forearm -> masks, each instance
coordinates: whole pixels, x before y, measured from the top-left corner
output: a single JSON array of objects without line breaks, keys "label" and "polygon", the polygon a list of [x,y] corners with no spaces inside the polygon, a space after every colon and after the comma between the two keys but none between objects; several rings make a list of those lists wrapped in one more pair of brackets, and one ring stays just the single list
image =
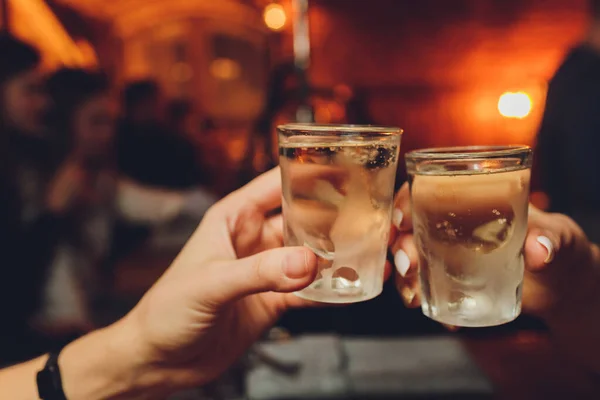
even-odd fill
[{"label": "forearm", "polygon": [[22,364],[17,365],[6,369],[0,370],[0,394],[4,395],[8,395],[15,400],[38,400],[39,398],[37,391],[36,380],[36,373],[43,368],[47,356],[43,356]]},{"label": "forearm", "polygon": [[587,287],[575,287],[571,289],[576,296],[573,306],[566,308],[561,312],[547,319],[553,339],[560,350],[568,357],[593,373],[600,375],[600,264],[600,249],[594,244],[592,250],[592,273],[587,281]]},{"label": "forearm", "polygon": [[[163,398],[168,391],[164,387],[163,377],[145,364],[135,350],[135,338],[120,326],[113,326],[92,333],[72,343],[63,349],[59,357],[59,362],[64,392],[68,400],[94,400],[98,399],[115,400],[125,399],[129,400]],[[39,400],[36,382],[36,373],[44,367],[48,356],[43,356],[31,361],[0,371],[0,393],[7,394],[14,400]]]}]

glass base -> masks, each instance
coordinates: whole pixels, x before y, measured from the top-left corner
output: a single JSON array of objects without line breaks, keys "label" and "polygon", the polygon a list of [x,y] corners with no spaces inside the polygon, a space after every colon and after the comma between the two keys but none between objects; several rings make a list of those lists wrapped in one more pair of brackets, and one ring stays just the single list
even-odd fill
[{"label": "glass base", "polygon": [[423,303],[422,310],[424,315],[431,319],[444,324],[460,327],[489,327],[501,325],[508,323],[514,320],[520,315],[521,311],[520,307],[511,312],[500,314],[489,314],[473,313],[473,309],[443,310],[438,310],[434,307],[430,307]]},{"label": "glass base", "polygon": [[325,290],[317,288],[308,287],[308,288],[293,293],[297,296],[304,299],[316,302],[338,304],[345,304],[361,302],[370,300],[376,297],[382,293],[383,288],[376,291],[367,292],[363,290],[357,291],[350,293],[342,293],[330,290]]}]

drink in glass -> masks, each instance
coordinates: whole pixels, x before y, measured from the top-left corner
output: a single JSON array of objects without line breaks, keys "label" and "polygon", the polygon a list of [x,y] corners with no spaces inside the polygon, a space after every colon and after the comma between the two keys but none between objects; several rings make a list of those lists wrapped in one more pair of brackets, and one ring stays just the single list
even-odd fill
[{"label": "drink in glass", "polygon": [[422,297],[422,309],[425,315],[439,322],[457,326],[477,327],[498,325],[515,319],[521,312],[521,293],[524,270],[523,248],[527,230],[528,202],[532,150],[525,146],[500,146],[429,149],[408,153],[406,159],[410,185],[415,241],[419,255],[419,268]]},{"label": "drink in glass", "polygon": [[289,124],[278,127],[280,159],[283,189],[284,242],[288,246],[306,246],[318,256],[319,270],[314,282],[296,295],[315,301],[334,303],[345,303],[369,300],[382,292],[383,278],[394,193],[394,187],[401,134],[401,129],[368,126]]}]

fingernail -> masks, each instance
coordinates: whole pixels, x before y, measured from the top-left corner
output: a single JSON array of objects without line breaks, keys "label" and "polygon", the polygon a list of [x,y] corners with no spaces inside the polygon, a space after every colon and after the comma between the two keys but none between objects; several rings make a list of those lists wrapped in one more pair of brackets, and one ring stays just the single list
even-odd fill
[{"label": "fingernail", "polygon": [[411,289],[407,286],[404,286],[401,290],[401,294],[406,305],[410,306],[414,299],[416,295],[416,293]]},{"label": "fingernail", "polygon": [[406,275],[410,266],[410,260],[407,255],[403,250],[399,250],[395,253],[394,258],[394,260],[396,268],[399,274],[403,277]]},{"label": "fingernail", "polygon": [[283,271],[286,276],[291,279],[298,279],[302,278],[306,276],[308,272],[307,264],[308,264],[306,251],[301,252],[297,251],[295,253],[289,254],[285,257],[283,267]]},{"label": "fingernail", "polygon": [[537,240],[540,244],[546,248],[547,252],[548,253],[546,258],[543,262],[547,264],[549,263],[553,260],[554,256],[554,247],[552,243],[548,237],[544,236],[539,236],[538,235]]},{"label": "fingernail", "polygon": [[395,227],[399,229],[403,219],[403,213],[402,211],[398,209],[394,209],[392,215],[392,222]]}]

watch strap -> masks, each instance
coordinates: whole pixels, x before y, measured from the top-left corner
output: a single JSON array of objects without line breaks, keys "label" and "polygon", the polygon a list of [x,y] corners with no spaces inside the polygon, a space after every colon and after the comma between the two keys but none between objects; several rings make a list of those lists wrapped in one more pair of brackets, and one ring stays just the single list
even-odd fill
[{"label": "watch strap", "polygon": [[62,382],[59,365],[57,363],[60,352],[50,353],[50,354],[44,368],[38,372],[36,378],[39,398],[42,400],[67,400],[63,391]]}]

